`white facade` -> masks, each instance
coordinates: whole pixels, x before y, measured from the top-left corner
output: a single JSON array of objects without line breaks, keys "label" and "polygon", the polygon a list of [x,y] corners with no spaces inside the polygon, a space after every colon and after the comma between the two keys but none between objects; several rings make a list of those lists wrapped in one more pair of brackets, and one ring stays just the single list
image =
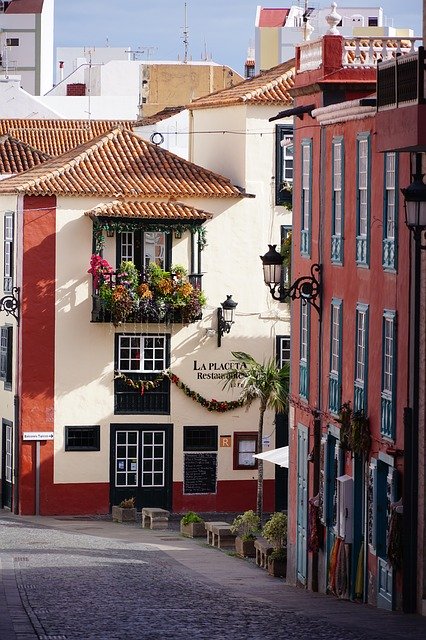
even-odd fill
[{"label": "white facade", "polygon": [[0,76],[0,117],[5,119],[28,118],[41,118],[46,119],[53,118],[55,119],[65,117],[54,109],[52,105],[48,106],[44,104],[42,97],[34,96],[21,88],[21,76],[10,77],[6,80]]},{"label": "white facade", "polygon": [[176,154],[185,159],[189,159],[189,124],[190,114],[189,110],[186,109],[170,117],[161,120],[152,124],[142,125],[137,125],[132,129],[135,133],[145,139],[155,143],[160,143],[161,147]]},{"label": "white facade", "polygon": [[1,32],[0,47],[2,58],[1,75],[6,78],[9,74],[21,76],[22,86],[25,90],[34,95],[44,95],[53,85],[53,50],[54,28],[54,0],[43,0],[41,13],[12,13],[8,12],[13,4],[12,0],[4,13],[0,11],[0,28]]}]

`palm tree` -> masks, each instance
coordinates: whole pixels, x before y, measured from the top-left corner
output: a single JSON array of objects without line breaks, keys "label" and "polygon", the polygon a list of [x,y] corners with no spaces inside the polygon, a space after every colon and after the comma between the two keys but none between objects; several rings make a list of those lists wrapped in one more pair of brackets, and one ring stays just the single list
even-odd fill
[{"label": "palm tree", "polygon": [[[284,411],[288,401],[289,379],[289,367],[287,363],[280,369],[273,358],[260,364],[251,356],[244,352],[232,352],[235,361],[245,366],[238,368],[238,375],[235,375],[235,370],[225,374],[226,381],[223,388],[233,388],[238,385],[243,387],[239,397],[248,409],[256,399],[260,399],[257,445],[257,451],[262,452],[264,415],[267,408],[280,412]],[[262,519],[263,509],[263,460],[259,458],[258,463],[257,504],[257,515]]]}]

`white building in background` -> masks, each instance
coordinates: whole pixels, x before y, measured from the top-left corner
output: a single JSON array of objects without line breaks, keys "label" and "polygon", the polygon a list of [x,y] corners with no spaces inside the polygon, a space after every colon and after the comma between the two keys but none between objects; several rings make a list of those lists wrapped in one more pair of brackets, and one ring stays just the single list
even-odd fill
[{"label": "white building in background", "polygon": [[[335,3],[327,4],[323,7],[308,8],[305,12],[304,6],[291,6],[287,8],[265,8],[261,6],[257,7],[255,26],[255,73],[271,68],[284,61],[293,58],[295,54],[295,45],[305,40],[314,40],[324,35],[329,28],[326,17],[337,7]],[[338,26],[340,35],[347,37],[413,37],[413,30],[406,28],[394,28],[391,20],[385,16],[381,7],[352,7],[338,6],[337,10],[342,19]]]},{"label": "white building in background", "polygon": [[0,52],[1,58],[0,79],[7,79],[9,75],[21,75],[21,86],[28,92],[34,95],[41,95],[50,90],[53,85],[54,37],[54,0],[12,0],[0,2]]}]

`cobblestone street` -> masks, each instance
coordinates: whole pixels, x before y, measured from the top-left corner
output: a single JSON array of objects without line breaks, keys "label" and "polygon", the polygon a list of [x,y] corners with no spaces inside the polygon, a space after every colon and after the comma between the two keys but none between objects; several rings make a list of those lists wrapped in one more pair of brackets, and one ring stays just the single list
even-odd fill
[{"label": "cobblestone street", "polygon": [[120,525],[95,520],[48,518],[49,526],[40,525],[40,519],[0,515],[0,555],[2,574],[0,585],[0,640],[21,640],[33,638],[56,640],[103,640],[226,639],[288,639],[309,640],[326,638],[356,640],[406,637],[411,639],[426,637],[426,621],[418,617],[378,612],[368,607],[341,602],[286,587],[282,580],[270,577],[252,563],[235,558],[215,549],[208,548],[200,541],[182,539],[177,531],[145,531],[134,525]]}]

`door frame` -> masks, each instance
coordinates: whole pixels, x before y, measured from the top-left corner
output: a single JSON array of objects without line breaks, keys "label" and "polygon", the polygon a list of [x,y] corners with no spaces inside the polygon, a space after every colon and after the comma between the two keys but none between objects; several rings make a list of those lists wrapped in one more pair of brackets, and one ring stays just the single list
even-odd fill
[{"label": "door frame", "polygon": [[[13,483],[14,461],[14,457],[13,442],[14,438],[13,427],[13,422],[3,418],[1,424],[1,487],[0,504],[1,508],[6,508],[12,510],[13,498]],[[6,432],[7,428],[10,428],[10,445],[11,449],[10,453],[11,457],[11,464],[10,468],[11,472],[11,480],[9,483],[6,479]],[[6,504],[6,495],[9,494],[8,504]],[[8,485],[8,489],[6,492],[6,485]]]},{"label": "door frame", "polygon": [[[141,439],[140,435],[145,431],[163,431],[165,436],[164,471],[164,509],[172,510],[173,486],[173,423],[151,423],[147,424],[135,423],[110,423],[110,476],[109,480],[110,510],[114,502],[114,495],[117,489],[114,482],[115,474],[115,449],[116,441],[115,437],[117,431],[139,431],[138,456],[139,458],[141,443]],[[138,477],[138,485],[134,488],[141,490],[140,482]],[[141,507],[150,505],[138,505]],[[140,466],[138,472],[140,474]]]},{"label": "door frame", "polygon": [[[304,585],[307,583],[307,562],[308,508],[308,468],[309,428],[299,423],[297,427],[297,485],[296,508],[296,569],[297,581]],[[303,535],[299,535],[299,529]]]}]

